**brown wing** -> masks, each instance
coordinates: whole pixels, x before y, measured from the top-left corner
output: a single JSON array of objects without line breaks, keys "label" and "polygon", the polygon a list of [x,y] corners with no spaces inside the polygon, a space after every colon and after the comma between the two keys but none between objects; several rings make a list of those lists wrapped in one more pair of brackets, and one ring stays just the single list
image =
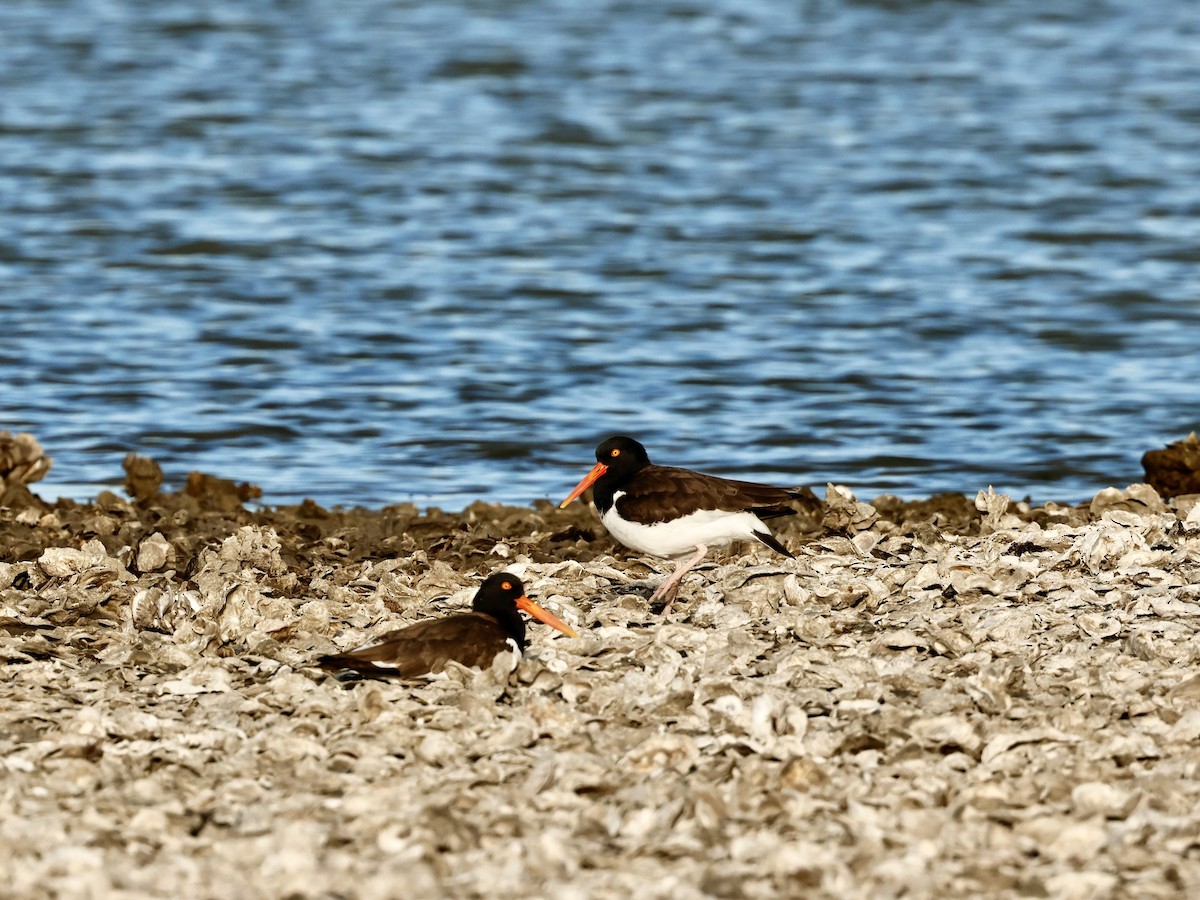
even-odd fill
[{"label": "brown wing", "polygon": [[731,512],[750,511],[764,519],[795,514],[796,510],[786,505],[797,491],[764,484],[727,479],[679,468],[650,465],[642,469],[626,484],[618,489],[626,494],[616,501],[618,513],[625,519],[643,524],[651,524],[683,516],[701,510],[719,510]]},{"label": "brown wing", "polygon": [[454,660],[466,666],[485,667],[491,664],[497,653],[511,648],[506,634],[498,621],[490,616],[472,612],[422,622],[384,635],[374,644],[343,654],[321,657],[317,662],[322,668],[355,670],[367,674],[411,678],[442,671],[450,660]]}]

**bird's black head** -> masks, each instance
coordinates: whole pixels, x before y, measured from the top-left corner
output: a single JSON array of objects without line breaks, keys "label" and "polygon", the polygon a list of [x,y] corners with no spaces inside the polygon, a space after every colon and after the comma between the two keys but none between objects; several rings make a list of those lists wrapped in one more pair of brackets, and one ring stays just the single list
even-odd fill
[{"label": "bird's black head", "polygon": [[472,603],[473,610],[491,616],[499,621],[509,636],[513,638],[521,648],[525,648],[525,621],[518,610],[523,610],[535,618],[572,637],[577,635],[569,626],[528,598],[522,581],[512,573],[502,572],[489,576],[481,586]]},{"label": "bird's black head", "polygon": [[642,444],[636,440],[627,436],[617,435],[608,438],[598,445],[595,453],[597,461],[606,467],[609,480],[618,482],[650,464],[647,452]]},{"label": "bird's black head", "polygon": [[477,611],[491,613],[496,609],[517,609],[517,600],[525,595],[525,587],[518,577],[506,572],[491,574],[482,584],[473,601],[473,608]]},{"label": "bird's black head", "polygon": [[517,601],[525,595],[524,586],[520,579],[510,573],[502,572],[489,576],[481,586],[472,603],[473,610],[491,616],[499,621],[507,634],[515,640],[520,648],[524,648],[526,644],[526,630],[525,621],[518,611]]},{"label": "bird's black head", "polygon": [[584,493],[589,487],[593,487],[593,499],[601,515],[612,506],[614,493],[635,474],[650,464],[645,448],[638,441],[625,436],[612,436],[603,441],[596,449],[597,463],[560,504],[560,508],[564,508]]}]

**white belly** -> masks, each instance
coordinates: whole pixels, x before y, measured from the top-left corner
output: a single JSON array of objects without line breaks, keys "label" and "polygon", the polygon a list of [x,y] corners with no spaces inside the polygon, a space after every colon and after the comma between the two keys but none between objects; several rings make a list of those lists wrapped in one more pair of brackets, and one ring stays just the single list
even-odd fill
[{"label": "white belly", "polygon": [[601,522],[612,536],[622,544],[634,550],[665,558],[672,558],[691,554],[700,543],[710,547],[724,546],[735,540],[753,540],[755,532],[770,534],[769,530],[755,514],[748,512],[699,511],[675,520],[647,525],[625,521],[618,516],[615,503],[601,518]]}]

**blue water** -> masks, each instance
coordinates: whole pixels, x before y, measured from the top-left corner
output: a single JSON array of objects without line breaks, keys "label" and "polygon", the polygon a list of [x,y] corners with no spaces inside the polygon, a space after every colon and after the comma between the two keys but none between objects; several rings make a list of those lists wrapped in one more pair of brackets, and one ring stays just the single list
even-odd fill
[{"label": "blue water", "polygon": [[590,463],[595,441],[612,431],[639,435],[656,460],[734,475],[914,496],[987,486],[1037,500],[1076,500],[1141,478],[1139,454],[1200,426],[1200,17],[1193,2],[690,2],[426,2],[6,0],[0,17],[0,428],[34,431],[56,461],[39,494],[83,498],[121,482],[120,459],[129,448],[158,458],[175,485],[193,468],[262,484],[266,500],[375,505],[406,500],[457,508],[475,499],[521,503],[564,495]]}]

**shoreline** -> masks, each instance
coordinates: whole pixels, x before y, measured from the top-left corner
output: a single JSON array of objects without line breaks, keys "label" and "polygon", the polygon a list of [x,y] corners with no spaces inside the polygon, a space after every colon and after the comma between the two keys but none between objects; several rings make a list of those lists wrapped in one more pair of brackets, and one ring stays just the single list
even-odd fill
[{"label": "shoreline", "polygon": [[[544,502],[556,503],[555,498],[548,494],[526,500],[498,498],[466,494],[440,494],[413,495],[388,501],[370,502],[328,500],[315,492],[282,494],[254,481],[263,491],[262,499],[249,504],[250,509],[273,509],[299,506],[308,500],[330,511],[377,511],[394,506],[413,505],[423,510],[430,508],[449,513],[460,512],[477,503],[517,508],[531,507]],[[1075,506],[1088,503],[1094,494],[1077,497],[1036,498],[1032,493],[1019,494],[1000,487],[986,484],[972,490],[945,490],[911,493],[863,489],[853,483],[837,482],[838,486],[851,490],[855,496],[868,501],[881,497],[894,497],[905,503],[926,501],[933,497],[953,494],[971,498],[979,490],[987,490],[990,485],[998,492],[1032,506]],[[42,502],[50,504],[66,501],[80,505],[94,504],[101,494],[108,493],[125,496],[121,482],[88,484],[45,480],[30,487]],[[563,481],[563,493],[569,488],[569,477]],[[810,486],[814,491],[824,487],[814,482]]]}]

